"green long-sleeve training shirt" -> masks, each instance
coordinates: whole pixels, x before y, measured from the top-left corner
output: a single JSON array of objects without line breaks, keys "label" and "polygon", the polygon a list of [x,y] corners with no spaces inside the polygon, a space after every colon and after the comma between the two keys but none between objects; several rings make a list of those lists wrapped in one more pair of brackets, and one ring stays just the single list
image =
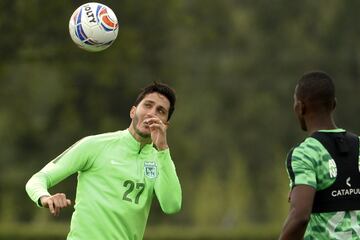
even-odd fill
[{"label": "green long-sleeve training shirt", "polygon": [[26,190],[31,199],[37,204],[40,196],[49,195],[48,189],[74,173],[78,172],[78,180],[75,204],[75,210],[72,217],[70,231],[66,240],[138,240],[143,238],[145,228],[151,205],[152,198],[155,193],[164,212],[169,214],[180,211],[182,198],[180,185],[169,150],[157,151],[151,143],[140,148],[140,143],[134,139],[128,130],[124,130],[87,137],[76,143],[34,175],[30,179],[26,185]]}]

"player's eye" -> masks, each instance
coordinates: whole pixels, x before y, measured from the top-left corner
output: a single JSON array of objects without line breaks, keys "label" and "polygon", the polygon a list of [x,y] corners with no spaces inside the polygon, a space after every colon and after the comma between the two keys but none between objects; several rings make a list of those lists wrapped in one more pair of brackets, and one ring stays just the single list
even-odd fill
[{"label": "player's eye", "polygon": [[162,108],[159,108],[158,110],[159,114],[164,115],[166,114],[166,110]]},{"label": "player's eye", "polygon": [[144,103],[144,106],[147,108],[151,108],[152,106],[152,104],[150,103]]}]

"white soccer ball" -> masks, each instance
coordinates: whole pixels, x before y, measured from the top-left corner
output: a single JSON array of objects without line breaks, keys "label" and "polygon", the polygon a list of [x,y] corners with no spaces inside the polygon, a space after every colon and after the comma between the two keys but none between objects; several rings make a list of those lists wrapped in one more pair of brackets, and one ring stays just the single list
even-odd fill
[{"label": "white soccer ball", "polygon": [[108,7],[102,4],[94,2],[90,2],[82,5],[74,11],[70,19],[69,24],[69,29],[70,35],[72,39],[79,47],[89,51],[95,52],[104,50],[110,46],[116,38],[118,33],[118,22],[116,16],[112,10]]}]

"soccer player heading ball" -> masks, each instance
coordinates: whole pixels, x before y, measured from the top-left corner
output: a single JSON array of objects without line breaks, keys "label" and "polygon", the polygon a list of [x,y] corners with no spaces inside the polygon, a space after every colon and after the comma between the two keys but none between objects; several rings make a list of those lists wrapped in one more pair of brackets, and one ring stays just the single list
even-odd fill
[{"label": "soccer player heading ball", "polygon": [[280,240],[314,239],[319,240],[351,240],[360,239],[360,206],[359,137],[347,131],[336,126],[333,117],[336,104],[335,89],[332,78],[325,73],[316,71],[308,73],[302,76],[295,89],[294,100],[294,110],[301,126],[309,135],[302,143],[289,152],[287,162],[287,169],[290,180],[291,191],[289,196],[290,204],[290,210],[281,234]]},{"label": "soccer player heading ball", "polygon": [[176,98],[173,90],[165,84],[155,83],[143,89],[138,96],[130,111],[131,124],[128,129],[120,131],[85,137],[72,146],[31,177],[26,186],[27,192],[32,200],[39,206],[48,208],[53,215],[58,215],[61,209],[72,204],[63,193],[49,194],[48,189],[74,173],[78,173],[78,180],[75,204],[75,210],[72,216],[70,230],[67,240],[79,240],[90,239],[103,240],[120,239],[137,240],[143,238],[146,224],[152,200],[155,193],[163,211],[169,214],[180,211],[182,199],[180,184],[170,154],[166,136],[169,120],[173,112]]}]

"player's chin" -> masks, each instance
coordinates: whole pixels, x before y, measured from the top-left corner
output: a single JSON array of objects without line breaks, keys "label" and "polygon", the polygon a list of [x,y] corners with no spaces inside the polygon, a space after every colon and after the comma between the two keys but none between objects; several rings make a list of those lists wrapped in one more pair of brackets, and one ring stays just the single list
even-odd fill
[{"label": "player's chin", "polygon": [[151,135],[150,128],[146,127],[148,128],[143,127],[145,128],[137,129],[139,130],[138,133],[141,137],[146,138],[150,137]]}]

